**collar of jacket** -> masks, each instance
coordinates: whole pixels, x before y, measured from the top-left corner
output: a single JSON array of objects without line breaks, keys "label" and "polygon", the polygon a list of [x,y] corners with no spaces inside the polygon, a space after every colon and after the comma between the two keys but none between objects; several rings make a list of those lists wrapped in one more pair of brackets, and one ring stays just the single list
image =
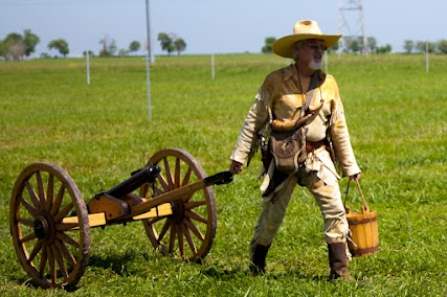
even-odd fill
[{"label": "collar of jacket", "polygon": [[[312,77],[310,89],[313,89],[318,87],[322,85],[325,80],[326,76],[326,72],[325,74],[322,70],[317,70],[313,73]],[[296,65],[296,63],[293,63],[288,66],[284,68],[284,79],[287,80],[293,80],[294,82],[298,82],[298,73]]]}]

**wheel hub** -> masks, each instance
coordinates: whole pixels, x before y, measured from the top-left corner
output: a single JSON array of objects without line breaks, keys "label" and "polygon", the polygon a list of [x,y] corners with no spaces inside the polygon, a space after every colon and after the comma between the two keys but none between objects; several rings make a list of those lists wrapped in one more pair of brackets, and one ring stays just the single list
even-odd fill
[{"label": "wheel hub", "polygon": [[48,224],[44,217],[40,217],[35,220],[33,225],[34,231],[35,234],[38,239],[45,239],[48,235]]}]

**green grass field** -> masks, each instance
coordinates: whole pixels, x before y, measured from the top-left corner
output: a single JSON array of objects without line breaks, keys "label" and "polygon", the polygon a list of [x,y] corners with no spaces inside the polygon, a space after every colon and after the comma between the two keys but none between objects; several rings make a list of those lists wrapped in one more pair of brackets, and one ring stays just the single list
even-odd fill
[{"label": "green grass field", "polygon": [[[302,296],[447,296],[447,236],[447,191],[445,187],[447,170],[447,56],[432,56],[429,74],[425,73],[423,56],[394,55],[361,57],[355,56],[329,56],[329,72],[335,75],[340,86],[356,156],[363,171],[363,189],[371,208],[379,212],[381,250],[377,255],[353,259],[351,269],[355,282],[327,282],[328,267],[326,249],[322,233],[322,219],[315,201],[306,191],[297,187],[284,222],[268,257],[268,274],[255,278],[248,274],[248,245],[261,204],[258,188],[259,158],[229,185],[216,188],[218,223],[216,239],[203,265],[187,263],[155,253],[140,223],[91,230],[91,261],[75,292],[37,289],[27,286],[29,279],[18,262],[9,233],[9,202],[14,181],[23,167],[34,161],[47,161],[60,165],[68,171],[87,200],[99,191],[107,189],[127,177],[129,173],[145,164],[151,155],[162,148],[177,147],[185,149],[198,159],[208,174],[227,169],[231,152],[243,120],[257,90],[266,74],[286,64],[286,60],[264,55],[224,55],[216,57],[217,69],[216,80],[210,80],[209,56],[159,57],[152,69],[153,120],[148,122],[144,62],[143,58],[94,59],[92,63],[92,84],[85,85],[85,67],[82,59],[35,60],[17,63],[0,62],[0,296]],[[353,196],[345,204],[359,206],[359,197]]]}]

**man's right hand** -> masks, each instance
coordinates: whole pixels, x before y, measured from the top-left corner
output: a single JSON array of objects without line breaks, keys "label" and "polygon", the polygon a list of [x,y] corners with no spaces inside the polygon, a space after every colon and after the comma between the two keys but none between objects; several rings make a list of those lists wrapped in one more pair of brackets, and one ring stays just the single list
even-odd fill
[{"label": "man's right hand", "polygon": [[232,159],[229,170],[234,174],[237,174],[241,172],[242,170],[242,168],[243,164],[237,161],[233,160]]}]

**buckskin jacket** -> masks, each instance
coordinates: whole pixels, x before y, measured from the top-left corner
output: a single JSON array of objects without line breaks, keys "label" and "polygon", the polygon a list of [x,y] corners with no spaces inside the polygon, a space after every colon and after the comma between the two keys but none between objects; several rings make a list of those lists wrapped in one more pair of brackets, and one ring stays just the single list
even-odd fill
[{"label": "buckskin jacket", "polygon": [[[258,144],[258,136],[261,131],[268,128],[274,118],[287,126],[291,121],[296,120],[297,110],[305,105],[306,95],[300,89],[298,81],[298,74],[294,63],[288,66],[275,71],[268,75],[256,96],[255,101],[248,112],[230,159],[246,164]],[[309,108],[313,110],[323,104],[318,115],[311,123],[306,126],[307,130],[306,140],[310,142],[317,142],[329,137],[332,142],[336,159],[343,171],[343,175],[350,176],[360,172],[352,149],[342,104],[337,84],[333,76],[316,70],[310,83],[313,89],[313,95]],[[336,183],[339,178],[333,162],[327,149],[324,146],[311,153],[305,163],[307,169],[316,171],[319,178],[328,184]],[[274,169],[270,163],[261,191],[268,183],[269,177]]]}]

